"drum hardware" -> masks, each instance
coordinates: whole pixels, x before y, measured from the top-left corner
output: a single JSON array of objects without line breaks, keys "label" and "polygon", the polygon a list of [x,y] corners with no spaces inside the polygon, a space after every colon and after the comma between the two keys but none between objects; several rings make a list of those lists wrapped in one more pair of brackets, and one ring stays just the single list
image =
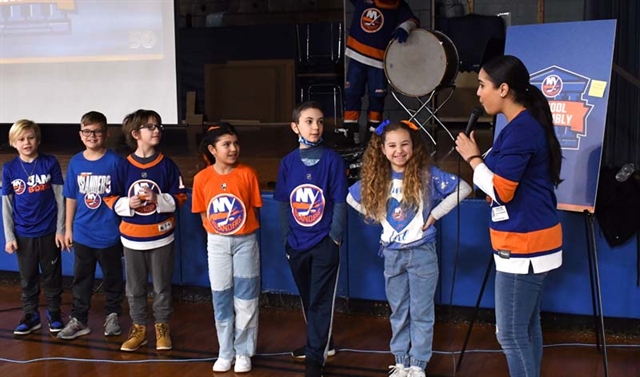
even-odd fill
[{"label": "drum hardware", "polygon": [[[459,64],[459,56],[456,48],[452,41],[443,33],[433,30],[413,29],[406,42],[401,44],[395,40],[390,41],[385,52],[384,63],[384,71],[390,86],[390,91],[393,97],[408,114],[411,121],[417,124],[427,135],[433,144],[437,147],[437,141],[430,133],[427,125],[431,122],[435,127],[439,126],[443,128],[451,139],[456,140],[452,134],[438,117],[437,113],[447,101],[451,98],[456,87],[454,83],[457,76]],[[398,93],[410,98],[415,98],[420,106],[415,110],[411,108],[399,97]],[[436,95],[446,90],[448,94],[441,103],[435,105]],[[418,116],[426,112],[426,119],[421,121]]]}]

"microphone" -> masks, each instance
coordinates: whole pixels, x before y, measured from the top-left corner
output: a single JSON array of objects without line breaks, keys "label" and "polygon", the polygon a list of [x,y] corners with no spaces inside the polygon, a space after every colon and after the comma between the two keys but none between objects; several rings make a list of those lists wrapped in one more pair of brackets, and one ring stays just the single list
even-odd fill
[{"label": "microphone", "polygon": [[473,108],[469,119],[466,127],[465,132],[464,130],[465,135],[469,137],[471,132],[472,132],[475,127],[479,117],[483,115],[484,113],[484,109],[480,106],[478,106]]}]

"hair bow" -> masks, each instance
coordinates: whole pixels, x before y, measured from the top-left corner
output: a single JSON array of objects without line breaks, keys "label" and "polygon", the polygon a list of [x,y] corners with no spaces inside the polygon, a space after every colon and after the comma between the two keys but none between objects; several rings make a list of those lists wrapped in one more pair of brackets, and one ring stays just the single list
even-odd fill
[{"label": "hair bow", "polygon": [[381,136],[384,130],[384,128],[390,124],[390,120],[386,119],[388,120],[384,120],[377,128],[376,126],[375,133],[380,136]]},{"label": "hair bow", "polygon": [[419,129],[414,123],[408,120],[403,120],[400,122],[404,124],[415,131],[418,131]]}]

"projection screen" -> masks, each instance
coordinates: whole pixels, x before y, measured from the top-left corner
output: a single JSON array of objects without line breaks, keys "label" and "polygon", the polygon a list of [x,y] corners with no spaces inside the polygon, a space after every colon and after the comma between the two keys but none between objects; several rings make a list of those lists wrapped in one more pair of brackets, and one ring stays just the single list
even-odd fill
[{"label": "projection screen", "polygon": [[21,118],[31,119],[39,123],[66,124],[77,124],[82,114],[92,110],[103,112],[110,123],[120,123],[126,114],[140,108],[156,110],[162,117],[165,124],[178,124],[175,43],[174,0],[0,0],[0,123],[12,123]]}]

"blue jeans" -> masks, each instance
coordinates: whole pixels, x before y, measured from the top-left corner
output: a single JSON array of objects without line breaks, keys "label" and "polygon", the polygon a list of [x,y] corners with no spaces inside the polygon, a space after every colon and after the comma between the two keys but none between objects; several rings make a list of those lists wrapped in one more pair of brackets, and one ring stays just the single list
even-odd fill
[{"label": "blue jeans", "polygon": [[417,247],[403,250],[383,249],[386,296],[392,311],[390,318],[392,333],[390,348],[396,362],[407,366],[416,366],[424,369],[432,355],[433,326],[435,321],[434,298],[439,273],[435,243],[426,243]]},{"label": "blue jeans", "polygon": [[539,377],[542,354],[542,333],[540,321],[540,311],[543,283],[548,273],[533,274],[531,268],[528,274],[516,274],[500,272],[496,272],[495,288],[496,335],[506,357],[511,377]]},{"label": "blue jeans", "polygon": [[211,286],[216,327],[219,346],[219,358],[230,360],[236,355],[252,357],[257,347],[260,282],[260,260],[257,233],[247,235],[233,236],[224,236],[216,234],[208,234],[207,243],[209,277]]}]

